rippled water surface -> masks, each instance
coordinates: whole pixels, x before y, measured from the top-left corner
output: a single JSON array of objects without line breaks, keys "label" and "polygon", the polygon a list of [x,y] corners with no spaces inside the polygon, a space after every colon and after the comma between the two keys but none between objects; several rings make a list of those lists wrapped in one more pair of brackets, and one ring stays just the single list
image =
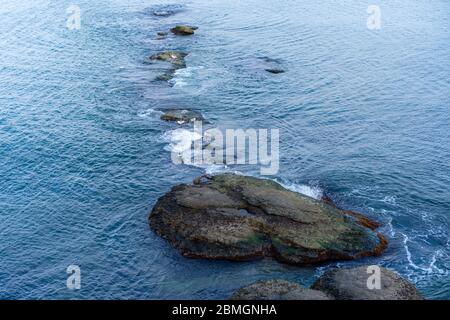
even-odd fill
[{"label": "rippled water surface", "polygon": [[[395,270],[415,283],[428,299],[450,298],[450,164],[450,48],[449,44],[450,10],[448,1],[430,0],[376,1],[382,11],[382,29],[374,32],[366,28],[368,2],[347,0],[333,1],[253,0],[243,1],[205,0],[179,2],[124,0],[31,1],[1,0],[0,15],[0,298],[227,298],[235,288],[259,279],[283,278],[309,285],[328,267],[374,262]],[[223,128],[280,128],[280,172],[273,178],[298,191],[313,194],[328,193],[341,207],[361,211],[384,224],[381,230],[391,242],[384,256],[351,263],[335,263],[315,268],[290,267],[270,260],[241,263],[184,259],[148,228],[147,217],[157,198],[177,183],[189,181],[212,168],[173,165],[167,147],[167,134],[178,126],[159,121],[156,109],[171,106],[199,109],[214,125]],[[145,57],[167,48],[190,52],[186,69],[179,70],[170,83],[153,80],[166,66],[146,64]],[[156,31],[165,31],[178,22],[200,26],[195,36],[157,40]],[[81,266],[82,290],[73,291],[66,289],[66,267],[72,263]],[[81,7],[81,30],[66,29],[67,7],[73,3]],[[258,176],[259,168],[246,166],[229,168]],[[263,69],[273,65],[288,71],[274,76]]]}]

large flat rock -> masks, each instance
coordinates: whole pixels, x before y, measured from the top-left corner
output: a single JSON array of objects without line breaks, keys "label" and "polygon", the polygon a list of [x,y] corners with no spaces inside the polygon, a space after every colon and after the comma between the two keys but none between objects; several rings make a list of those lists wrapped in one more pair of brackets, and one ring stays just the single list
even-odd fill
[{"label": "large flat rock", "polygon": [[379,255],[386,246],[386,242],[382,236],[373,230],[361,224],[359,220],[343,211],[325,203],[303,195],[290,191],[273,181],[251,177],[231,174],[225,174],[216,176],[196,179],[192,185],[184,184],[176,186],[157,201],[149,218],[151,228],[159,235],[165,239],[183,255],[187,257],[235,260],[248,260],[265,257],[272,257],[282,262],[299,265],[312,264],[341,259],[349,260],[369,256]]}]

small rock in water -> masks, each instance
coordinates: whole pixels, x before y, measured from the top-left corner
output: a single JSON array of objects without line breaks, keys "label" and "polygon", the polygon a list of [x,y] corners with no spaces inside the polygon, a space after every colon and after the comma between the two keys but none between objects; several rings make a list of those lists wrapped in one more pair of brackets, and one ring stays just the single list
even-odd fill
[{"label": "small rock in water", "polygon": [[167,81],[171,80],[174,76],[175,72],[175,70],[170,70],[156,77],[155,80],[160,81]]},{"label": "small rock in water", "polygon": [[160,40],[166,39],[166,38],[168,34],[167,32],[157,32],[157,38],[155,39]]},{"label": "small rock in water", "polygon": [[409,282],[390,270],[380,267],[379,288],[368,288],[368,277],[374,277],[377,275],[368,271],[370,266],[361,266],[355,268],[337,269],[333,269],[326,272],[313,284],[312,289],[319,290],[340,300],[422,300],[423,298],[418,290]]},{"label": "small rock in water", "polygon": [[[251,260],[264,257],[272,257],[280,261],[297,265],[307,265],[334,260],[348,260],[370,256],[379,256],[388,244],[383,236],[359,223],[358,219],[348,215],[343,211],[311,198],[288,190],[271,180],[231,174],[223,174],[202,179],[196,179],[197,184],[190,185],[184,184],[178,185],[157,201],[149,218],[150,226],[159,235],[167,240],[186,257],[235,260]],[[188,121],[199,116],[177,110],[165,114],[160,118],[170,121]],[[244,208],[248,214],[242,214]]]},{"label": "small rock in water", "polygon": [[167,51],[159,53],[150,56],[150,60],[156,60],[168,62],[172,63],[174,66],[181,67],[185,67],[186,64],[184,59],[188,54],[188,53],[173,51]]},{"label": "small rock in water", "polygon": [[333,299],[321,291],[305,288],[296,283],[276,279],[274,280],[268,280],[260,281],[238,289],[231,297],[232,300],[329,300]]},{"label": "small rock in water", "polygon": [[285,71],[281,69],[265,69],[265,71],[266,71],[273,74],[277,74],[284,73]]},{"label": "small rock in water", "polygon": [[190,35],[194,34],[194,30],[198,29],[197,27],[181,25],[178,25],[171,29],[170,30],[171,32],[177,35]]},{"label": "small rock in water", "polygon": [[165,113],[160,117],[160,119],[166,121],[171,121],[176,122],[180,124],[196,121],[200,121],[204,120],[202,114],[198,112],[193,110],[181,109],[162,109],[161,111]]}]

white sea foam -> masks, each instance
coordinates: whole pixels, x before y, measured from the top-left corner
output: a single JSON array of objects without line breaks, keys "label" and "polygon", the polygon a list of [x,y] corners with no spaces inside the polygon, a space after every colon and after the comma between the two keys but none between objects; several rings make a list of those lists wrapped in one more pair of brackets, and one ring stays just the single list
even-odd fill
[{"label": "white sea foam", "polygon": [[157,119],[159,120],[160,116],[164,113],[162,111],[156,110],[152,108],[148,108],[150,109],[147,109],[138,113],[138,117],[142,118],[146,118]]},{"label": "white sea foam", "polygon": [[[161,136],[161,140],[168,143],[164,148],[166,151],[178,153],[182,163],[185,164],[194,166],[204,168],[206,174],[211,174],[211,175],[229,172],[242,175],[243,173],[239,171],[233,171],[230,167],[225,164],[200,164],[191,160],[196,150],[193,147],[193,143],[202,139],[203,137],[199,133],[186,129],[178,128],[178,129],[166,132]],[[319,200],[323,198],[323,191],[319,186],[315,186],[290,182],[285,182],[274,180],[276,182],[280,184],[287,189],[313,198]],[[198,154],[199,160],[202,155]],[[198,152],[202,152],[202,150],[198,150]]]},{"label": "white sea foam", "polygon": [[190,83],[189,79],[193,77],[200,70],[204,69],[204,67],[202,66],[196,66],[192,67],[188,67],[176,70],[174,74],[174,77],[168,82],[171,84],[176,88],[182,88],[186,86],[190,85]]},{"label": "white sea foam", "polygon": [[389,204],[396,205],[396,200],[395,196],[385,196],[382,201]]},{"label": "white sea foam", "polygon": [[[391,237],[394,237],[396,233],[393,227],[392,220],[393,222],[393,218],[391,217],[390,216],[388,223],[387,221],[387,225],[388,225]],[[383,209],[382,211],[384,211]],[[383,213],[384,215],[384,212]]]},{"label": "white sea foam", "polygon": [[404,239],[403,242],[407,257],[408,263],[411,267],[415,269],[420,270],[429,274],[433,273],[433,271],[437,271],[439,273],[444,273],[444,270],[441,269],[436,266],[437,258],[443,255],[443,251],[440,249],[436,250],[431,257],[430,262],[428,266],[420,266],[415,263],[412,258],[412,255],[409,249],[408,242],[410,241],[409,237],[405,234],[401,233]]},{"label": "white sea foam", "polygon": [[182,152],[186,151],[191,150],[193,141],[194,142],[202,139],[202,135],[198,133],[187,129],[180,128],[167,132],[162,135],[161,139],[169,144],[163,149],[170,152]]}]

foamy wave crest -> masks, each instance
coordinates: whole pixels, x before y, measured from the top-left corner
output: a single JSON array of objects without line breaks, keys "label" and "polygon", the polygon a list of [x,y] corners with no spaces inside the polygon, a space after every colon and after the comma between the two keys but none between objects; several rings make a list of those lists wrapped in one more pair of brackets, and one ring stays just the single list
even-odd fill
[{"label": "foamy wave crest", "polygon": [[303,184],[289,183],[285,183],[277,181],[279,183],[284,187],[289,190],[305,195],[318,200],[321,200],[323,196],[323,190],[318,186],[312,186]]},{"label": "foamy wave crest", "polygon": [[[229,167],[225,164],[220,164],[202,163],[203,148],[194,148],[194,143],[199,143],[203,146],[205,138],[200,134],[194,131],[181,128],[166,132],[160,138],[168,144],[163,148],[169,152],[177,154],[180,163],[197,167],[204,168],[206,174],[211,174],[211,175],[229,172],[232,172],[236,174],[242,174],[241,172],[235,171],[231,171]],[[310,197],[319,200],[323,198],[323,190],[317,185],[309,185],[292,183],[292,182],[287,183],[275,180],[273,180],[287,189]],[[195,159],[199,159],[200,161],[196,163]]]},{"label": "foamy wave crest", "polygon": [[205,68],[202,66],[196,66],[194,67],[190,67],[179,69],[175,71],[174,76],[169,82],[171,84],[176,88],[181,88],[192,85],[189,80],[197,75],[198,72]]},{"label": "foamy wave crest", "polygon": [[[163,149],[177,155],[177,163],[203,168],[205,169],[206,173],[213,174],[216,172],[224,172],[228,170],[227,166],[223,164],[213,164],[203,163],[203,146],[209,142],[208,136],[202,136],[200,133],[190,130],[179,128],[178,129],[166,132],[161,137],[162,140],[168,144]],[[197,148],[193,147],[196,142],[202,147]]]},{"label": "foamy wave crest", "polygon": [[171,152],[179,152],[190,151],[194,142],[202,139],[202,135],[194,131],[180,128],[164,133],[161,137],[163,141],[169,143],[164,149]]},{"label": "foamy wave crest", "polygon": [[150,108],[148,109],[147,109],[138,113],[138,117],[143,118],[159,119],[163,112],[162,112],[158,110],[152,109],[154,108]]}]

